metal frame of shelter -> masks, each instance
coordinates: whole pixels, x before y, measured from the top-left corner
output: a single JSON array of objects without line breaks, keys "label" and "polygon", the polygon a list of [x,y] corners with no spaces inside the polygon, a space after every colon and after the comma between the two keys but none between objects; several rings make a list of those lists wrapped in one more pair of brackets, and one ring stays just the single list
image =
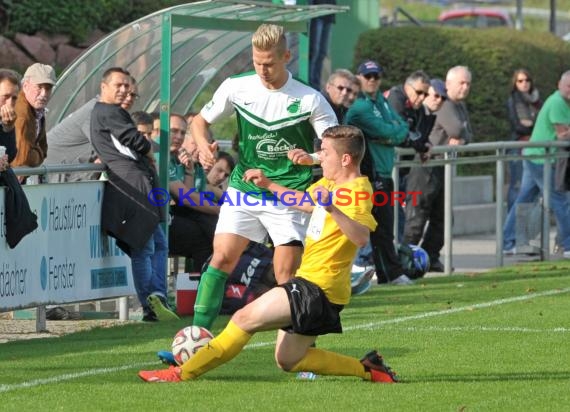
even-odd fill
[{"label": "metal frame of shelter", "polygon": [[[224,43],[222,34],[221,53],[226,53],[230,56],[235,56],[244,50],[249,50],[251,33],[255,31],[259,25],[265,23],[282,25],[288,33],[299,33],[298,53],[299,57],[299,78],[307,82],[309,67],[308,56],[309,52],[308,29],[308,22],[313,18],[330,14],[347,11],[347,7],[333,6],[307,6],[295,5],[291,6],[271,4],[265,2],[253,1],[214,0],[190,4],[182,8],[176,7],[164,12],[162,18],[162,49],[160,91],[160,108],[161,142],[167,141],[168,131],[162,126],[169,123],[170,112],[173,53],[172,46],[176,28],[217,32],[222,27],[224,32],[232,32],[237,39]],[[168,163],[161,161],[159,167],[159,173],[162,187],[166,187],[168,177]],[[160,144],[160,159],[168,159],[168,144]],[[212,53],[209,63],[219,57]],[[195,56],[189,56],[190,60]],[[189,79],[188,84],[193,80]]]},{"label": "metal frame of shelter", "polygon": [[207,0],[175,6],[151,14],[122,27],[99,41],[72,63],[59,79],[49,104],[48,129],[98,94],[101,75],[107,68],[118,66],[126,68],[136,80],[141,98],[135,103],[133,110],[160,111],[161,136],[159,173],[162,188],[168,184],[168,128],[170,112],[186,113],[201,94],[210,92],[209,85],[219,82],[229,75],[251,69],[251,35],[261,23],[281,24],[289,33],[298,33],[297,55],[299,68],[298,77],[307,81],[308,73],[308,24],[311,18],[348,11],[347,6],[321,5],[310,6],[296,5],[279,5],[264,1],[232,0]]}]

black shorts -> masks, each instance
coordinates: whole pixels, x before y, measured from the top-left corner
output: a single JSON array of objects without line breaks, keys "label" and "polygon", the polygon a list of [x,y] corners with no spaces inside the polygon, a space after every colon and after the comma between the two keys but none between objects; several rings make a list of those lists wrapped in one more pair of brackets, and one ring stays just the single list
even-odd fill
[{"label": "black shorts", "polygon": [[289,300],[292,320],[292,324],[282,329],[287,332],[311,336],[316,336],[331,333],[342,333],[342,328],[339,314],[343,310],[343,305],[332,304],[327,298],[322,289],[313,283],[305,279],[299,277],[290,280],[284,284],[279,286],[286,290]]}]

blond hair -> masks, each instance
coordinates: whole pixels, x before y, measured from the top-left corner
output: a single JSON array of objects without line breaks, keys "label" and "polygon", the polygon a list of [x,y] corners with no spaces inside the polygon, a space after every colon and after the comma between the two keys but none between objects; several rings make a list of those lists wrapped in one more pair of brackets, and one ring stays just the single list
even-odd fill
[{"label": "blond hair", "polygon": [[284,29],[282,26],[270,24],[261,24],[252,37],[252,45],[255,49],[263,51],[268,51],[276,48],[280,55],[284,54],[287,49],[287,42],[285,36]]}]

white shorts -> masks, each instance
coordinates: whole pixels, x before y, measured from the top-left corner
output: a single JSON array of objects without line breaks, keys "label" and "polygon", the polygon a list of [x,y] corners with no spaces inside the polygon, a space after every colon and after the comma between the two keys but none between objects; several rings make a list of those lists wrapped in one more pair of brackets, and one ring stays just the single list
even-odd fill
[{"label": "white shorts", "polygon": [[310,215],[283,205],[278,201],[258,199],[250,196],[245,197],[246,193],[228,187],[226,196],[229,201],[224,203],[221,208],[215,234],[229,233],[236,234],[260,243],[266,242],[268,234],[274,246],[280,246],[296,240],[304,243],[306,230]]}]

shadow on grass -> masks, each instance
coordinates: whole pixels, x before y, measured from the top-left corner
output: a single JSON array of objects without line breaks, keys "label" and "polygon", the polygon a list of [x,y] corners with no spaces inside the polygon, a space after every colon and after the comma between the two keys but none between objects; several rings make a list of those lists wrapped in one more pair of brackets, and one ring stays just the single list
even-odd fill
[{"label": "shadow on grass", "polygon": [[419,383],[448,382],[463,382],[467,383],[478,382],[496,382],[519,381],[553,381],[557,380],[562,381],[567,381],[570,377],[570,371],[560,371],[556,372],[548,371],[538,371],[531,373],[509,373],[501,374],[493,373],[477,375],[461,375],[455,374],[443,375],[435,375],[422,377],[401,379],[401,383],[415,384]]}]

